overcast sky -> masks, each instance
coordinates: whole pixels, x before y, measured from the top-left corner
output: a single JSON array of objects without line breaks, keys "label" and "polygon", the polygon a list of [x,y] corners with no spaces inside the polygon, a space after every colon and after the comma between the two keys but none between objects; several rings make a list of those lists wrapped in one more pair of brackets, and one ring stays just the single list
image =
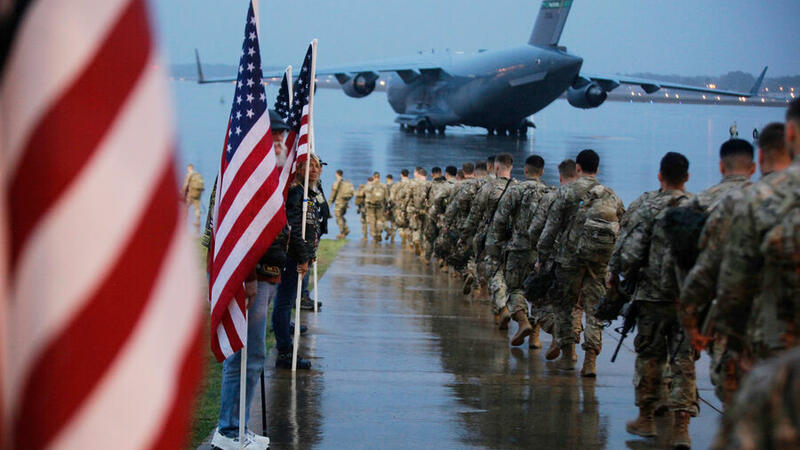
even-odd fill
[{"label": "overcast sky", "polygon": [[[770,65],[769,76],[800,75],[800,0],[575,0],[560,43],[572,53],[584,57],[584,71],[607,74],[642,72],[689,75],[720,75],[736,69],[757,74],[764,65]],[[476,1],[440,0],[260,0],[262,62],[266,66],[299,65],[309,41],[319,38],[319,66],[385,58],[410,56],[421,50],[458,50],[497,49],[526,43],[541,4],[541,0],[496,0]],[[199,49],[204,63],[237,64],[239,57],[248,0],[151,0],[162,45],[169,61],[175,63],[192,63],[194,47]]]}]

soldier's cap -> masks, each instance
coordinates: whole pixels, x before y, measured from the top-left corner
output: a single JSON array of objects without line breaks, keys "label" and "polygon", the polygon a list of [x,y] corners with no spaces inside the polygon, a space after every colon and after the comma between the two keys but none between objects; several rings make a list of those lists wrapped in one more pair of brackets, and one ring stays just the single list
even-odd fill
[{"label": "soldier's cap", "polygon": [[269,109],[270,128],[274,131],[287,131],[291,129],[285,122],[281,116],[273,109]]}]

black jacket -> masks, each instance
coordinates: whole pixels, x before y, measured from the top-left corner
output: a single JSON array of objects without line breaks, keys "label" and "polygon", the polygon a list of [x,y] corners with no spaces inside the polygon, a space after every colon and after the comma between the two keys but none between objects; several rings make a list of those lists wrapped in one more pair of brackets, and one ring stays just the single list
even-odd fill
[{"label": "black jacket", "polygon": [[320,200],[320,213],[319,217],[320,225],[320,236],[324,235],[328,233],[328,220],[332,217],[330,213],[330,209],[324,192],[321,183],[318,187],[318,192]]},{"label": "black jacket", "polygon": [[[274,267],[281,268],[285,265],[287,257],[287,249],[289,241],[289,227],[285,226],[277,236],[272,244],[259,260],[260,269],[266,270],[268,268]],[[266,275],[265,273],[261,273],[261,275]]]},{"label": "black jacket", "polygon": [[306,236],[304,240],[302,237],[302,207],[303,203],[304,189],[301,184],[295,184],[289,189],[286,205],[286,211],[288,224],[291,228],[289,246],[289,256],[299,264],[307,263],[316,256],[316,250],[320,234],[320,203],[316,200],[317,192],[309,188],[308,195],[309,201],[307,210],[306,225]]}]

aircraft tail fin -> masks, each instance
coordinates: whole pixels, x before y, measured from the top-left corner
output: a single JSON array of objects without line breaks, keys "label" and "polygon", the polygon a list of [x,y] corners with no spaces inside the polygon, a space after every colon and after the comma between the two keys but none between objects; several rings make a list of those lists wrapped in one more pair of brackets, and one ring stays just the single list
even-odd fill
[{"label": "aircraft tail fin", "polygon": [[195,54],[196,64],[198,79],[198,83],[201,84],[205,82],[205,79],[203,74],[202,69],[199,53],[197,49],[195,49]]},{"label": "aircraft tail fin", "polygon": [[749,94],[751,95],[749,96],[757,96],[766,73],[769,66],[765,66],[760,75],[757,79]]},{"label": "aircraft tail fin", "polygon": [[557,46],[568,16],[573,0],[543,0],[536,22],[528,43],[530,45],[542,47],[553,47]]}]

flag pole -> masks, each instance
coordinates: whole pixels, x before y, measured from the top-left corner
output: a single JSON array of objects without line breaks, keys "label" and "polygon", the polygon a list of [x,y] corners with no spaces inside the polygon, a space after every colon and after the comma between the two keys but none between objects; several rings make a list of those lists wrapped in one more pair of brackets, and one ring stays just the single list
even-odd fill
[{"label": "flag pole", "polygon": [[[301,323],[300,319],[302,288],[303,275],[298,273],[297,291],[295,308],[295,329],[293,343],[292,368],[292,372],[296,373]],[[304,192],[302,210],[302,238],[305,242],[308,204],[309,177],[310,161],[313,153],[313,147],[309,146],[309,151],[306,157],[304,180]],[[316,57],[316,38],[312,42],[312,58],[309,88],[309,101],[308,126],[309,134],[311,133],[313,121],[313,104],[315,83]],[[312,142],[309,138],[309,144]]]},{"label": "flag pole", "polygon": [[[309,131],[310,154],[315,154],[315,139],[313,115],[313,91],[316,85],[316,64],[318,40],[315,38],[312,42],[311,80],[312,92],[309,101]],[[315,259],[313,266],[314,292],[314,312],[318,313],[318,271],[317,260]]]},{"label": "flag pole", "polygon": [[317,262],[315,259],[313,266],[313,270],[314,292],[314,312],[317,313],[318,311],[318,269]]},{"label": "flag pole", "polygon": [[[239,428],[238,432],[240,449],[244,450],[245,446],[246,394],[247,370],[247,361],[248,339],[245,339],[244,345],[240,351],[241,362],[240,369],[239,415]],[[260,35],[259,22],[259,17],[258,0],[251,0],[252,3],[257,35]],[[249,303],[254,299],[245,299],[246,305],[244,313],[245,319],[245,330],[249,336]]]},{"label": "flag pole", "polygon": [[287,81],[287,87],[289,103],[290,107],[293,101],[293,91],[292,70],[293,70],[291,65],[289,65],[285,70],[286,77]]},{"label": "flag pole", "polygon": [[[241,362],[240,369],[240,381],[239,404],[239,428],[238,432],[240,449],[245,449],[245,438],[246,398],[247,351],[248,347],[248,343],[246,339],[243,347],[240,351]],[[249,325],[249,315],[246,307],[245,309],[245,329],[247,329]]]}]

